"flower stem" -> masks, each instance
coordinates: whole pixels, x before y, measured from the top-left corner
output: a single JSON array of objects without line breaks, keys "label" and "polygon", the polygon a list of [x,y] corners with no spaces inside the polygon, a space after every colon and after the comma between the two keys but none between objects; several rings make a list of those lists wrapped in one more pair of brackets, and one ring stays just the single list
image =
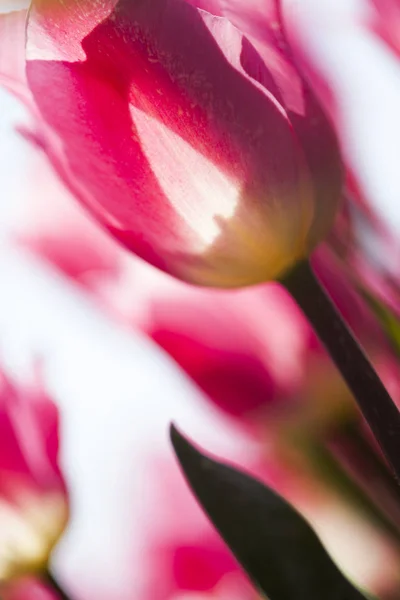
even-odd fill
[{"label": "flower stem", "polygon": [[[365,516],[388,535],[400,547],[400,532],[396,524],[378,503],[376,498],[371,498],[368,494],[348,472],[331,451],[321,441],[306,439],[303,449],[308,453],[308,459],[314,471],[321,480],[325,481],[328,486],[331,486],[332,491],[340,494],[345,500],[359,511],[362,511]],[[392,477],[393,485],[396,485]]]},{"label": "flower stem", "polygon": [[70,596],[66,592],[54,576],[48,569],[43,575],[43,580],[46,585],[53,591],[54,591],[57,596],[60,600],[71,600]]},{"label": "flower stem", "polygon": [[297,265],[281,282],[293,297],[306,316],[329,353],[354,396],[363,415],[382,449],[398,480],[400,481],[400,413],[365,354],[351,333],[337,310],[312,271],[310,264],[306,261]]},{"label": "flower stem", "polygon": [[333,453],[344,466],[351,478],[380,509],[394,525],[399,535],[398,543],[400,540],[400,489],[376,446],[366,433],[362,431],[358,420],[352,419],[339,425],[331,434],[329,444]]}]

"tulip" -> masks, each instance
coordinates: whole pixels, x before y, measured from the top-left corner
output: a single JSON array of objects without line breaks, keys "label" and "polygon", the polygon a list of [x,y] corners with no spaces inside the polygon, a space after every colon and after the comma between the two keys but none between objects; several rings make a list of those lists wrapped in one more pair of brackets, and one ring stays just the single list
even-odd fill
[{"label": "tulip", "polygon": [[[171,600],[175,599],[200,600],[255,600],[259,597],[242,570],[197,504],[193,502],[189,490],[183,486],[177,469],[172,469],[166,460],[154,460],[153,469],[148,475],[155,474],[152,502],[157,501],[157,511],[152,521],[152,526],[148,533],[143,554],[144,564],[143,597],[153,600]],[[264,475],[269,481],[282,486],[298,498],[302,498],[304,503],[316,504],[313,484],[300,476],[291,478],[276,465],[265,462],[256,464],[247,457],[241,457],[252,472]]]},{"label": "tulip", "polygon": [[58,448],[58,414],[55,406],[39,387],[31,389],[19,388],[2,373],[0,381],[0,588],[21,577],[34,574],[40,575],[46,571],[50,553],[64,530],[68,514],[68,505],[65,485],[57,462]]},{"label": "tulip", "polygon": [[[258,600],[259,596],[216,532],[180,480],[178,470],[173,470],[165,460],[154,460],[153,469],[149,471],[149,477],[156,473],[150,499],[157,506],[147,535],[143,553],[143,599],[156,600]],[[351,577],[361,585],[381,597],[380,592],[384,587],[397,589],[398,581],[397,572],[398,552],[386,536],[373,525],[358,508],[352,507],[337,493],[326,487],[320,478],[314,476],[305,468],[295,468],[276,462],[261,449],[251,457],[242,455],[241,466],[282,494],[305,516],[317,531],[333,556]],[[349,545],[349,534],[354,543]]]},{"label": "tulip", "polygon": [[[27,73],[29,88],[51,139],[46,150],[75,194],[105,228],[126,247],[154,265],[190,283],[221,287],[238,287],[276,278],[307,256],[325,234],[332,221],[340,193],[341,168],[336,139],[318,103],[296,69],[284,39],[275,2],[268,1],[264,12],[256,13],[253,2],[221,18],[181,0],[86,2],[84,20],[79,3],[37,0],[30,11],[27,32]],[[213,10],[219,3],[209,2],[202,7]],[[257,32],[250,26],[257,16]]]},{"label": "tulip", "polygon": [[233,293],[190,289],[175,285],[175,292],[169,295],[155,294],[148,298],[145,314],[135,319],[134,323],[140,327],[174,359],[220,409],[250,426],[252,431],[265,435],[265,429],[271,426],[277,416],[287,418],[292,404],[297,405],[295,398],[301,381],[309,331],[300,313],[285,291],[276,286]]},{"label": "tulip", "polygon": [[371,13],[369,17],[370,24],[372,28],[389,46],[393,51],[400,55],[400,5],[398,0],[370,0],[371,9]]}]

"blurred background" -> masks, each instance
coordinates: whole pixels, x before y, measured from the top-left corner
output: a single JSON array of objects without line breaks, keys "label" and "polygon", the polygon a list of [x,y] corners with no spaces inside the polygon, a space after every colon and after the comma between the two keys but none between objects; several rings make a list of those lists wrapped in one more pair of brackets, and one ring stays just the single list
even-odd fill
[{"label": "blurred background", "polygon": [[[236,292],[197,290],[168,278],[126,253],[92,223],[57,178],[31,134],[28,112],[13,96],[0,89],[0,361],[4,376],[19,386],[32,385],[39,370],[41,383],[60,411],[60,466],[69,492],[70,518],[64,534],[52,555],[52,568],[72,598],[98,598],[158,600],[256,600],[256,595],[195,504],[178,471],[166,436],[171,419],[202,446],[256,473],[296,505],[313,524],[345,572],[360,585],[386,599],[400,598],[400,516],[397,490],[346,389],[295,305],[277,283]],[[371,9],[364,1],[291,0],[308,50],[335,90],[335,113],[346,160],[354,177],[333,235],[315,258],[316,269],[355,332],[359,335],[396,401],[400,400],[398,303],[400,208],[399,154],[400,150],[400,62],[392,48],[365,23]],[[31,585],[29,594],[40,599],[44,591]],[[19,8],[15,3],[1,2],[1,11]]]}]

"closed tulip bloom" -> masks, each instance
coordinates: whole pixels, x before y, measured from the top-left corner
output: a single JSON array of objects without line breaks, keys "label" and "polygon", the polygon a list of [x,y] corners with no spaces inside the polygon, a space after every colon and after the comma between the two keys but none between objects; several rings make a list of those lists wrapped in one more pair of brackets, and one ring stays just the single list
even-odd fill
[{"label": "closed tulip bloom", "polygon": [[370,0],[370,9],[369,19],[373,29],[399,56],[400,52],[400,3],[396,0]]},{"label": "closed tulip bloom", "polygon": [[41,389],[25,389],[14,385],[2,372],[0,378],[0,590],[11,581],[30,574],[41,574],[46,568],[50,553],[63,531],[66,524],[68,513],[68,503],[65,485],[57,463],[58,447],[58,416],[57,409]]},{"label": "closed tulip bloom", "polygon": [[277,3],[269,0],[259,9],[256,1],[219,3],[210,1],[199,7],[182,0],[77,1],[37,0],[30,11],[27,32],[27,78],[48,139],[45,149],[64,180],[79,199],[108,231],[130,250],[161,269],[191,283],[221,287],[238,287],[277,278],[310,253],[331,224],[341,188],[341,165],[335,137],[316,100],[294,66],[282,32]]}]

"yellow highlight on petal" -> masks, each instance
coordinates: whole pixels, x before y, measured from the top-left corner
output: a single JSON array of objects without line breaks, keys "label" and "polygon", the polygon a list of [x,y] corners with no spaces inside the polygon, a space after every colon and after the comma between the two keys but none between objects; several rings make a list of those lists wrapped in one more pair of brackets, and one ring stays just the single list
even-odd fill
[{"label": "yellow highlight on petal", "polygon": [[19,504],[12,504],[3,499],[0,500],[0,585],[20,576],[37,573],[45,569],[51,552],[65,528],[68,517],[68,508],[66,498],[62,493],[35,494],[25,491],[18,498]]}]

